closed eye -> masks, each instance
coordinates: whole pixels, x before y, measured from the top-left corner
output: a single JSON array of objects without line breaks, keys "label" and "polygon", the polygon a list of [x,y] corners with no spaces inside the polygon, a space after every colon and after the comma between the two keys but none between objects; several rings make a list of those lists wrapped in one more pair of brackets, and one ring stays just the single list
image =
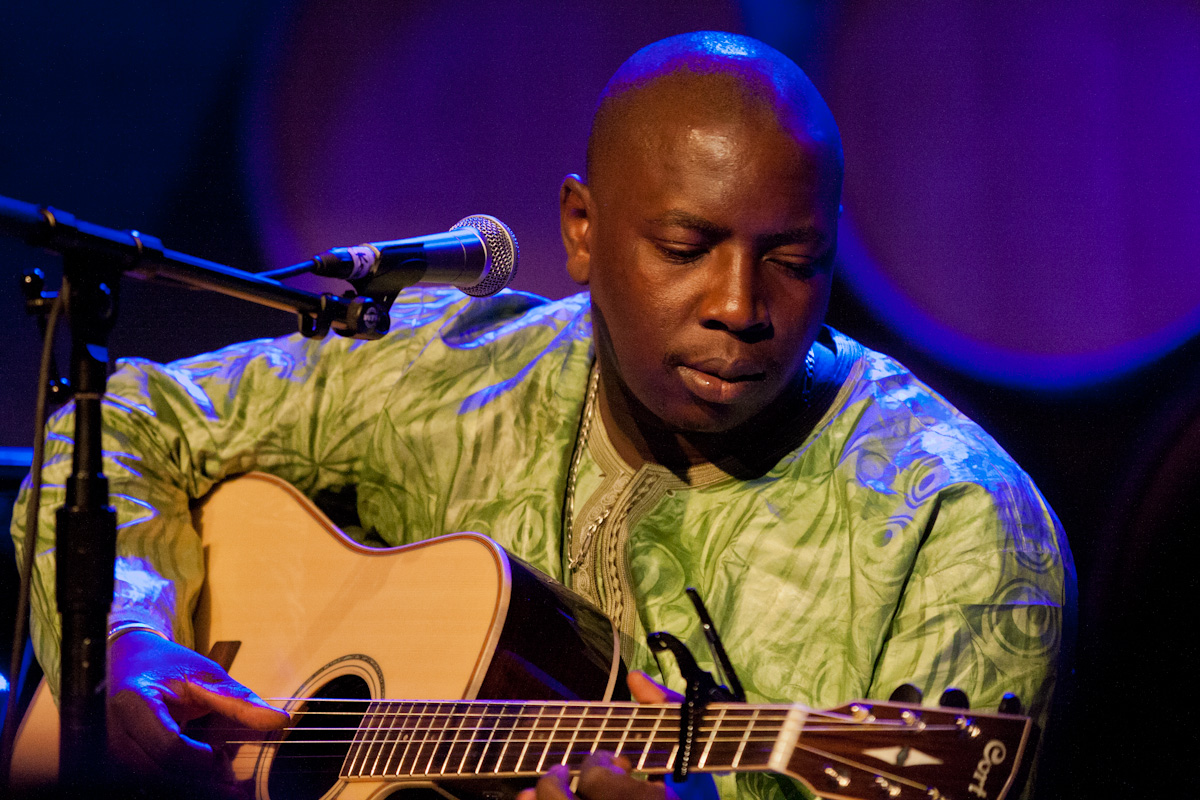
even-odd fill
[{"label": "closed eye", "polygon": [[820,270],[819,264],[810,260],[801,261],[776,257],[766,259],[767,263],[773,264],[781,267],[794,276],[803,279],[809,279],[815,276]]},{"label": "closed eye", "polygon": [[690,263],[700,258],[708,252],[707,248],[688,246],[678,244],[656,243],[656,248],[664,259],[673,263],[683,264]]}]

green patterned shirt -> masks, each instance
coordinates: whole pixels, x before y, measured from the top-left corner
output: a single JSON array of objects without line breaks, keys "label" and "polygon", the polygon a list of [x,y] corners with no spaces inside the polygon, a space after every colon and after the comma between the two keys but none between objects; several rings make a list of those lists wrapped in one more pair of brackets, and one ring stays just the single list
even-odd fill
[{"label": "green patterned shirt", "polygon": [[[147,620],[185,645],[192,642],[191,616],[203,577],[202,551],[190,521],[189,503],[228,476],[256,469],[279,475],[318,500],[353,492],[363,539],[396,545],[464,529],[485,533],[534,566],[585,591],[615,618],[633,645],[626,662],[683,689],[672,663],[662,672],[639,639],[645,631],[666,630],[686,641],[703,664],[709,657],[684,587],[699,588],[751,701],[792,702],[828,708],[859,697],[886,698],[899,683],[914,682],[931,702],[949,685],[963,688],[978,708],[995,708],[1004,692],[1014,692],[1042,718],[1050,695],[1074,570],[1058,520],[1030,480],[989,436],[899,364],[829,329],[821,336],[812,416],[798,408],[794,430],[779,432],[780,449],[758,464],[722,463],[698,467],[681,477],[650,464],[634,472],[621,462],[602,431],[593,431],[580,462],[574,532],[562,535],[564,496],[593,357],[588,295],[553,302],[513,291],[477,300],[452,291],[403,292],[392,311],[392,333],[378,342],[291,337],[250,342],[165,365],[128,359],[112,378],[104,408],[106,467],[118,516],[118,589],[112,618]],[[54,605],[54,516],[70,466],[70,408],[52,419],[34,589],[33,637],[51,684],[57,686],[59,624]],[[777,796],[786,782],[766,775],[739,775],[736,784],[744,797]],[[594,514],[612,500],[577,568],[566,568]],[[13,516],[14,536],[22,533],[24,493]],[[734,779],[717,778],[725,795]]]}]

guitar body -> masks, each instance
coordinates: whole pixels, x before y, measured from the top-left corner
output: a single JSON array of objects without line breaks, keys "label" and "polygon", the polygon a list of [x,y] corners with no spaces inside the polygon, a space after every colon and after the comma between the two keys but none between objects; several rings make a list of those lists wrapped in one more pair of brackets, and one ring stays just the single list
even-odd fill
[{"label": "guitar body", "polygon": [[[194,617],[197,648],[227,668],[234,678],[292,714],[292,726],[280,733],[222,735],[211,715],[204,730],[188,730],[226,752],[244,795],[263,800],[379,800],[399,792],[424,794],[427,800],[466,795],[505,800],[557,763],[577,774],[590,754],[603,750],[629,759],[637,771],[653,775],[669,774],[683,758],[696,773],[771,771],[795,778],[823,797],[841,800],[940,800],[971,797],[1000,800],[1013,789],[1030,739],[1031,721],[1024,716],[863,700],[822,711],[795,704],[708,703],[686,742],[681,742],[679,703],[645,704],[609,701],[621,683],[617,633],[602,613],[476,533],[455,534],[400,548],[374,549],[357,546],[292,486],[266,475],[250,474],[219,485],[194,515],[206,557],[207,577]],[[12,772],[14,789],[43,785],[57,777],[57,714],[43,686],[20,730]]]},{"label": "guitar body", "polygon": [[[400,548],[376,549],[360,546],[341,533],[308,499],[282,480],[256,472],[222,483],[194,513],[206,558],[207,578],[194,618],[197,650],[227,664],[232,677],[294,714],[296,724],[276,747],[249,744],[232,760],[237,779],[252,783],[258,799],[381,798],[404,784],[340,780],[338,769],[366,704],[350,702],[338,722],[350,729],[344,740],[321,746],[287,744],[287,735],[327,723],[303,716],[305,698],[526,699],[610,700],[619,683],[620,664],[617,635],[605,616],[478,534],[455,534]],[[34,778],[21,765],[26,760],[44,770],[57,760],[57,728],[33,711],[53,706],[40,696],[23,724],[14,759],[14,784]],[[296,779],[284,768],[297,756],[319,767]]]}]

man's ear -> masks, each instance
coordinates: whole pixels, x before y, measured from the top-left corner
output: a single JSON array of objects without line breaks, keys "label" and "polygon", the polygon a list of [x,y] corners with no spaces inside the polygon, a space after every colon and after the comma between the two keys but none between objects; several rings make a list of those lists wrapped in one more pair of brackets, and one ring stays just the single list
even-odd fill
[{"label": "man's ear", "polygon": [[560,224],[561,234],[567,257],[566,264],[569,275],[579,285],[588,285],[590,278],[591,225],[594,209],[589,188],[578,174],[568,174],[564,179],[560,189]]}]

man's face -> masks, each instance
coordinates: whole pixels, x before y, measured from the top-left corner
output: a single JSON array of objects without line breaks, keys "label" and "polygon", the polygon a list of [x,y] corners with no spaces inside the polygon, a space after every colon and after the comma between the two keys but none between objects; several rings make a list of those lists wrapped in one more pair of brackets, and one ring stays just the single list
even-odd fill
[{"label": "man's face", "polygon": [[829,299],[839,200],[828,167],[811,142],[800,142],[766,113],[735,121],[665,122],[607,164],[597,184],[579,191],[590,198],[585,250],[568,253],[571,275],[590,286],[601,375],[619,377],[621,389],[671,433],[725,433],[751,420],[803,379],[805,357],[820,327]]}]

